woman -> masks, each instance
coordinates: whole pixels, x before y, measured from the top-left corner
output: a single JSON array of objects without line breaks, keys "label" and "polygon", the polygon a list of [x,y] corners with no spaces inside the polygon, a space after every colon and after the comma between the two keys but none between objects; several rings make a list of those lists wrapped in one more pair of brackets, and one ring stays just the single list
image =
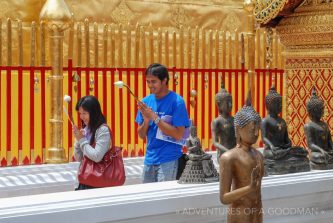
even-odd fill
[{"label": "woman", "polygon": [[[72,129],[76,141],[74,145],[74,155],[76,160],[81,162],[84,156],[95,162],[100,162],[103,158],[105,154],[110,148],[112,142],[111,141],[110,132],[109,128],[106,124],[105,118],[102,114],[100,104],[97,99],[93,96],[86,96],[81,98],[78,102],[76,106],[76,111],[78,111],[81,122],[83,129],[79,129],[75,124]],[[75,190],[80,190],[96,188],[94,185],[86,185],[79,182],[79,187]]]}]

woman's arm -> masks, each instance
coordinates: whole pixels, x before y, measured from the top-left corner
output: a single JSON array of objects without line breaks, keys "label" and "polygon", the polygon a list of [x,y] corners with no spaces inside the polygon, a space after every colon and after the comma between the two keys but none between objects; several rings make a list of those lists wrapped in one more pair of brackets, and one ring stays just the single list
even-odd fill
[{"label": "woman's arm", "polygon": [[102,125],[96,130],[95,139],[96,143],[95,144],[95,148],[93,148],[85,138],[83,138],[79,140],[80,146],[84,155],[95,162],[100,162],[104,156],[106,152],[110,149],[111,141],[110,134],[109,130],[107,126]]},{"label": "woman's arm", "polygon": [[80,145],[78,141],[75,141],[74,146],[74,156],[76,161],[81,161],[83,157],[83,152],[81,150]]}]

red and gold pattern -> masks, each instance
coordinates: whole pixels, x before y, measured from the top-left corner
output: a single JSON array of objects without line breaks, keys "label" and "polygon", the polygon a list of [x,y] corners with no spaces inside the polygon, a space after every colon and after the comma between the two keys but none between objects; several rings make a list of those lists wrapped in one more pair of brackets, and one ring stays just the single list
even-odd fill
[{"label": "red and gold pattern", "polygon": [[328,123],[332,135],[333,133],[333,110],[333,57],[323,58],[313,57],[315,58],[307,58],[301,59],[289,58],[286,62],[286,67],[288,67],[287,84],[287,107],[287,120],[290,137],[295,145],[299,145],[306,146],[303,126],[308,120],[308,115],[306,109],[306,103],[310,97],[312,88],[315,87],[318,93],[317,94],[324,100],[325,110],[323,120]]}]

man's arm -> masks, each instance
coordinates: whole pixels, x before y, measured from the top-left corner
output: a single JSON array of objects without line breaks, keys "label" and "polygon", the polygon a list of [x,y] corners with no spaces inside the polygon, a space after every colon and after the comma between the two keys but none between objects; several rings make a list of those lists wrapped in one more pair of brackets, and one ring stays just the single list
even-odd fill
[{"label": "man's arm", "polygon": [[137,130],[139,137],[144,140],[146,138],[149,126],[149,119],[147,120],[145,119],[143,123],[140,125],[139,126]]},{"label": "man's arm", "polygon": [[[176,127],[171,125],[167,123],[162,120],[160,120],[160,121],[157,125],[161,130],[163,133],[167,135],[172,137],[178,141],[178,140],[182,139],[182,135],[183,136],[185,131],[185,127],[183,126]],[[156,116],[155,120],[157,118],[157,114]]]},{"label": "man's arm", "polygon": [[[149,126],[149,120],[155,121],[158,117],[158,115],[154,112],[153,112],[151,108],[147,107],[146,104],[142,103],[143,102],[138,102],[138,110],[141,112],[144,119],[144,122],[138,129],[139,136],[142,138],[146,137]],[[173,126],[162,120],[161,119],[157,125],[161,130],[163,133],[176,139],[176,140],[180,140],[182,137],[185,131],[185,126],[181,126],[177,127]]]}]

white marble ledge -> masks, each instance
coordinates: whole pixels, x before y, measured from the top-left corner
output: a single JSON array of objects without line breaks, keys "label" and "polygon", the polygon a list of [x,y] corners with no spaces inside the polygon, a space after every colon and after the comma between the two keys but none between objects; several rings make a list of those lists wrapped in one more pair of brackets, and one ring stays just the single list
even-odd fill
[{"label": "white marble ledge", "polygon": [[[78,222],[82,223],[103,222],[207,222],[224,222],[226,216],[221,210],[227,208],[219,203],[219,183],[196,185],[180,185],[175,181],[158,183],[143,184],[83,191],[55,193],[0,199],[0,222],[12,223],[31,222],[35,223],[42,222],[54,223],[59,222]],[[291,174],[274,177],[265,177],[262,186],[262,196],[264,208],[276,210],[283,208],[314,208],[321,213],[314,215],[301,215],[279,216],[279,212],[274,215],[265,215],[265,222],[277,222],[281,223],[300,222],[333,222],[333,170],[320,171],[297,174]],[[208,215],[200,212],[209,209],[215,208],[220,210],[217,214]],[[191,214],[191,210],[196,210],[202,214]]]},{"label": "white marble ledge", "polygon": [[[17,196],[21,196],[45,193],[73,191],[77,183],[76,180],[77,171],[79,164],[78,162],[71,162],[73,163],[61,164],[49,164],[37,165],[23,166],[0,168],[0,198]],[[124,162],[126,174],[126,180],[125,185],[141,183],[141,177],[143,165],[143,157],[137,158],[128,158],[124,159]]]},{"label": "white marble ledge", "polygon": [[[78,162],[71,162],[73,163],[61,164],[48,164],[24,166],[0,168],[0,198],[29,195],[56,192],[73,191],[77,184],[76,179],[77,171],[79,164]],[[135,158],[124,158],[124,162],[126,174],[126,180],[125,185],[137,184],[141,183],[141,179],[144,157],[137,157]],[[214,162],[217,167],[216,156],[216,152],[212,152]]]}]

